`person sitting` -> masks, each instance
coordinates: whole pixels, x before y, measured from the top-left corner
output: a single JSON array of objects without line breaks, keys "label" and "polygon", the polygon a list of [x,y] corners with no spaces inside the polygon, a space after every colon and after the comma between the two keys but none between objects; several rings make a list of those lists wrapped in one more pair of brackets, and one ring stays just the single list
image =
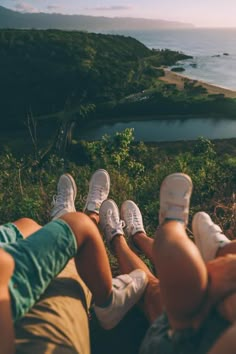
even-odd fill
[{"label": "person sitting", "polygon": [[[14,335],[13,322],[19,321],[34,305],[38,301],[54,278],[64,269],[70,259],[75,258],[75,264],[78,272],[92,294],[94,303],[93,308],[102,326],[107,329],[114,328],[127,312],[140,298],[144,291],[147,284],[146,274],[141,270],[137,269],[127,274],[112,278],[111,271],[106,251],[98,230],[95,224],[91,219],[93,215],[88,216],[83,213],[74,211],[74,201],[76,192],[73,181],[69,175],[63,175],[59,182],[59,192],[55,204],[53,216],[53,221],[42,227],[31,219],[23,218],[11,223],[0,226],[0,353],[7,354],[14,353]],[[103,173],[97,173],[97,180],[104,182],[100,189],[100,195],[105,193],[104,189],[108,188],[108,178],[103,169]],[[86,205],[91,213],[97,215],[97,206],[90,208],[88,199]]]},{"label": "person sitting", "polygon": [[[229,311],[229,301],[236,298],[236,243],[229,241],[219,228],[207,217],[197,214],[194,219],[193,226],[197,247],[190,239],[186,233],[186,228],[188,221],[189,207],[192,190],[192,182],[189,176],[180,173],[176,173],[166,177],[161,185],[160,197],[159,225],[154,239],[147,236],[144,230],[141,213],[137,205],[132,201],[125,201],[121,207],[121,220],[117,204],[112,200],[105,200],[102,204],[100,210],[100,224],[106,241],[116,256],[122,272],[129,272],[136,268],[141,269],[147,273],[148,284],[142,298],[143,309],[151,325],[144,339],[140,349],[140,354],[167,353],[171,354],[184,353],[206,353],[215,354],[222,353],[223,349],[235,350],[236,344],[225,345],[226,341],[233,320]],[[136,250],[142,251],[154,263],[158,280],[142,261],[129,247],[125,238],[125,232]],[[217,254],[217,258],[213,259],[209,255]],[[234,335],[230,334],[232,340]]]}]

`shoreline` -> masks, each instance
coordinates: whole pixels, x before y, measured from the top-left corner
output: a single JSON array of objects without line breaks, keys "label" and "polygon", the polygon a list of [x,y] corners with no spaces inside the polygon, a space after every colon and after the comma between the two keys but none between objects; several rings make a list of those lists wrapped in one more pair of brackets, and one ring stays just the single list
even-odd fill
[{"label": "shoreline", "polygon": [[192,79],[192,78],[179,73],[174,72],[169,69],[165,68],[163,68],[164,72],[165,72],[165,76],[158,78],[162,81],[170,84],[174,84],[176,85],[178,89],[183,90],[184,88],[184,80],[193,81],[197,84],[207,89],[208,94],[223,94],[225,97],[230,98],[236,98],[236,90],[232,90],[224,87],[208,83],[204,81],[196,79]]}]

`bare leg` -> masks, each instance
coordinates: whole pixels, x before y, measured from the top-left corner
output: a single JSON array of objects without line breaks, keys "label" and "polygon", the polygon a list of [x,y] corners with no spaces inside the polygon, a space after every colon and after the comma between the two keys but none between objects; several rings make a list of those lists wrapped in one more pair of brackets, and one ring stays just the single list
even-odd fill
[{"label": "bare leg", "polygon": [[155,260],[155,266],[160,279],[162,300],[164,304],[171,324],[173,328],[182,328],[187,327],[191,324],[194,317],[201,308],[207,294],[208,278],[206,267],[197,248],[187,236],[184,225],[177,221],[170,221],[163,224],[157,231],[153,250],[154,252],[153,256]]},{"label": "bare leg", "polygon": [[[129,247],[123,235],[118,235],[112,239],[112,245],[118,261],[121,273],[129,273],[134,270],[138,268],[143,270],[147,274],[148,280],[148,284],[144,294],[143,301],[143,309],[148,319],[151,323],[161,314],[162,310],[160,295],[160,291],[159,280],[151,273],[149,269],[146,265]],[[143,233],[145,239],[148,237]]]},{"label": "bare leg", "polygon": [[221,353],[233,354],[235,353],[236,343],[236,325],[234,324],[226,330],[223,334],[216,342],[212,348],[209,352],[209,354],[223,354]]},{"label": "bare leg", "polygon": [[85,214],[89,216],[91,220],[95,222],[96,225],[98,225],[99,221],[99,214],[95,213],[96,212],[91,212],[86,210],[85,213]]},{"label": "bare leg", "polygon": [[[63,219],[68,223],[75,235],[79,251],[77,256],[75,259],[77,269],[85,282],[93,294],[96,305],[102,305],[108,301],[112,290],[112,277],[108,259],[104,245],[97,228],[93,222],[84,214],[75,212],[63,215],[60,219]],[[14,222],[14,223],[25,238],[29,236],[41,228],[41,226],[31,219],[23,218]]]},{"label": "bare leg", "polygon": [[146,235],[146,234],[142,232],[138,232],[132,236],[135,246],[142,251],[145,256],[153,263],[154,263],[153,254],[153,249],[154,239],[151,238]]},{"label": "bare leg", "polygon": [[37,231],[42,227],[33,220],[28,218],[22,218],[18,220],[12,223],[15,224],[23,236],[25,239],[33,233]]},{"label": "bare leg", "polygon": [[224,255],[231,254],[236,254],[236,240],[234,240],[224,246],[218,249],[216,256],[217,257],[226,256]]},{"label": "bare leg", "polygon": [[14,261],[12,257],[7,253],[4,250],[0,249],[0,354],[14,354],[14,332],[11,311],[11,304],[10,295],[8,287],[8,284],[13,272],[14,268]]},{"label": "bare leg", "polygon": [[73,213],[69,213],[60,217],[62,219],[68,223],[72,230],[76,238],[78,249],[78,253],[75,258],[76,267],[79,273],[86,284],[93,294],[96,305],[101,306],[109,300],[112,290],[112,277],[108,257],[100,234],[96,226],[86,214],[75,212]]}]

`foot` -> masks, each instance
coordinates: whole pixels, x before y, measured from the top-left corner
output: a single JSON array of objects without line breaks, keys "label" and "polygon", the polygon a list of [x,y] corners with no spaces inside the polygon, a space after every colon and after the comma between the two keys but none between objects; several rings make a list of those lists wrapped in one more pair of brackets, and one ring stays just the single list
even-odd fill
[{"label": "foot", "polygon": [[112,299],[110,304],[106,307],[101,307],[94,305],[94,310],[98,319],[100,323],[103,328],[108,330],[114,328],[122,319],[129,310],[138,302],[142,295],[146,287],[148,280],[145,272],[141,270],[137,269],[129,274],[121,275],[113,279],[112,284]]},{"label": "foot", "polygon": [[205,262],[207,262],[215,258],[218,249],[222,247],[226,244],[230,242],[230,241],[223,233],[222,229],[212,221],[210,217],[207,213],[203,212],[199,212],[194,215],[192,223],[192,227],[195,243],[199,250]]},{"label": "foot", "polygon": [[128,237],[129,243],[132,248],[137,252],[140,253],[140,251],[135,245],[133,241],[133,236],[138,233],[141,232],[146,234],[146,233],[144,229],[142,217],[140,210],[136,204],[132,201],[131,200],[127,200],[122,204],[121,209],[121,219],[124,220],[125,224],[125,230]]},{"label": "foot", "polygon": [[119,214],[119,210],[116,204],[113,200],[109,199],[103,202],[101,206],[99,215],[100,217],[100,226],[105,238],[108,245],[111,246],[111,242],[115,236],[120,235],[124,235],[123,226],[124,228],[124,223],[120,218]]},{"label": "foot", "polygon": [[75,206],[74,204],[77,192],[77,188],[75,182],[73,178],[70,174],[63,174],[60,178],[57,185],[57,193],[55,197],[54,195],[53,202],[53,208],[51,212],[51,214],[52,220],[56,219],[65,214],[69,212],[74,212],[76,211]]},{"label": "foot", "polygon": [[104,200],[106,200],[109,194],[110,188],[110,179],[109,175],[107,171],[103,169],[98,169],[92,176],[90,181],[89,184],[89,190],[86,202],[84,209],[85,212],[89,212],[99,214],[100,208],[101,205]]},{"label": "foot", "polygon": [[160,202],[159,221],[160,225],[169,220],[174,220],[182,222],[186,226],[188,222],[189,209],[190,199],[192,191],[192,183],[191,179],[188,175],[181,173],[175,173],[166,177],[162,183],[160,191]]}]

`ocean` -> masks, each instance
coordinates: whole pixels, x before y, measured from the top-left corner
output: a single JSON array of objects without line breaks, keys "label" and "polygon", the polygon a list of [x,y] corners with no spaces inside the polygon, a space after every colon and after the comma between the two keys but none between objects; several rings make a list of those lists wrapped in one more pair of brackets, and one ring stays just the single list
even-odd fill
[{"label": "ocean", "polygon": [[156,49],[164,49],[166,48],[183,52],[192,56],[193,56],[193,59],[184,61],[180,64],[185,70],[183,74],[194,79],[202,80],[212,84],[235,90],[236,90],[236,28],[232,29],[188,29],[168,30],[124,31],[114,31],[111,33],[121,34],[127,36],[131,36],[137,39],[148,47]]}]

